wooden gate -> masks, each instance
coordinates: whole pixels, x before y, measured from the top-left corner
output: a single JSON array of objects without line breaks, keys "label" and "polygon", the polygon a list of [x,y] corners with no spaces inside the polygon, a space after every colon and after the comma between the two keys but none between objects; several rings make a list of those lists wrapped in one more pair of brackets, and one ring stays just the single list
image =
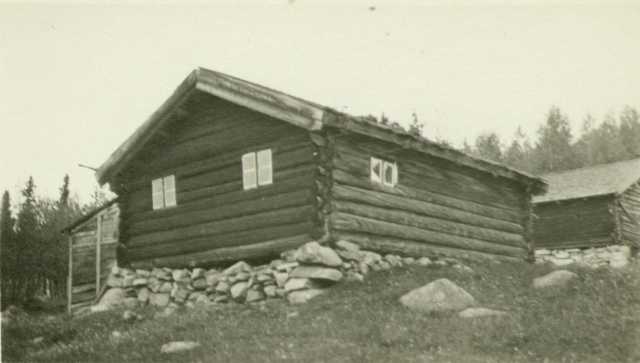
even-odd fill
[{"label": "wooden gate", "polygon": [[100,295],[112,266],[117,263],[116,254],[118,239],[119,210],[116,203],[111,202],[87,215],[75,223],[67,230],[69,237],[68,243],[69,253],[69,271],[67,285],[67,311],[71,312],[76,309],[93,303]]}]

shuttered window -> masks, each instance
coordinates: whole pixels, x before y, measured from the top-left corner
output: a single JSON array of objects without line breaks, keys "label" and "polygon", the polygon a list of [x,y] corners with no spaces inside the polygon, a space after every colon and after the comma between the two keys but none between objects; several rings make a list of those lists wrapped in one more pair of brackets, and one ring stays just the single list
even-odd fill
[{"label": "shuttered window", "polygon": [[371,157],[370,166],[370,174],[371,180],[372,182],[381,183],[382,181],[382,167],[383,163],[382,160],[381,160],[377,158]]},{"label": "shuttered window", "polygon": [[159,178],[152,180],[152,204],[153,210],[161,209],[169,207],[177,206],[176,190],[175,175],[171,175],[163,178]]},{"label": "shuttered window", "polygon": [[171,175],[164,178],[164,199],[165,207],[169,207],[176,206],[176,196],[175,179],[175,175]]},{"label": "shuttered window", "polygon": [[272,184],[273,179],[272,164],[272,158],[271,149],[268,149],[257,152],[258,174],[258,185],[267,185]]},{"label": "shuttered window", "polygon": [[164,208],[164,201],[163,182],[163,178],[159,178],[152,181],[152,204],[154,210]]},{"label": "shuttered window", "polygon": [[256,154],[253,152],[242,155],[242,160],[243,187],[244,190],[252,189],[257,187],[257,181],[256,158]]},{"label": "shuttered window", "polygon": [[396,163],[389,162],[385,161],[383,165],[383,171],[384,169],[383,178],[383,184],[389,186],[394,186],[397,184],[398,176],[397,166]]},{"label": "shuttered window", "polygon": [[246,190],[252,189],[261,186],[268,185],[273,183],[273,176],[272,153],[271,149],[267,149],[259,151],[247,153],[242,156],[243,189]]},{"label": "shuttered window", "polygon": [[398,168],[395,162],[388,161],[373,157],[371,157],[370,162],[370,178],[372,182],[392,187],[397,185],[398,181]]}]

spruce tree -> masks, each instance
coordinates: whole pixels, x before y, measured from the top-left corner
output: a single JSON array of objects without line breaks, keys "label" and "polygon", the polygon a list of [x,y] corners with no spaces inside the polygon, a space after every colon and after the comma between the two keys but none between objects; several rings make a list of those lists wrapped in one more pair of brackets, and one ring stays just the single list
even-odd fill
[{"label": "spruce tree", "polygon": [[538,129],[538,141],[535,148],[536,160],[535,171],[539,173],[550,172],[570,169],[578,165],[575,159],[575,155],[572,146],[572,137],[571,130],[568,118],[563,114],[557,106],[552,106],[547,115],[546,123]]},{"label": "spruce tree", "polygon": [[15,221],[11,212],[10,196],[8,191],[4,191],[2,198],[2,203],[0,215],[0,250],[1,284],[2,308],[13,302],[15,294],[15,280],[14,282],[16,263],[16,257],[15,238],[14,225]]}]

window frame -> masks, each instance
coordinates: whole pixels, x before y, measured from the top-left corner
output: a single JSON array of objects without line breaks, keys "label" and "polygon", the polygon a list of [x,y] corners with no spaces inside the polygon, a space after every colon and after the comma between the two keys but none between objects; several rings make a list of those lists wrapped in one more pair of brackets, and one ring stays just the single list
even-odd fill
[{"label": "window frame", "polygon": [[242,180],[243,190],[250,190],[273,184],[273,153],[271,148],[270,148],[244,153],[241,158]]},{"label": "window frame", "polygon": [[[163,177],[155,178],[151,180],[152,206],[152,210],[161,210],[178,206],[177,197],[176,178],[174,173]],[[166,195],[173,195],[173,199],[168,199]]]},{"label": "window frame", "polygon": [[[398,166],[397,162],[386,159],[370,156],[370,181],[373,183],[390,187],[395,187],[398,183]],[[387,181],[387,169],[391,167],[391,181]],[[376,166],[380,166],[379,167],[380,172],[378,176],[375,172]]]}]

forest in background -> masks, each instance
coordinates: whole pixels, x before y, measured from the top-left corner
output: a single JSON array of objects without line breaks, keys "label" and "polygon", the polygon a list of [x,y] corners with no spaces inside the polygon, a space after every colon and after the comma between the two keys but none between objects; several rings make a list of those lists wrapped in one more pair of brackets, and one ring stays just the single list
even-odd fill
[{"label": "forest in background", "polygon": [[[107,201],[103,192],[96,188],[89,203],[82,203],[70,193],[70,178],[65,174],[57,199],[37,195],[35,181],[30,177],[21,191],[22,202],[13,209],[11,203],[11,197],[8,191],[3,192],[0,216],[1,304],[3,309],[10,304],[34,307],[45,299],[61,300],[66,294],[66,282],[68,266],[68,247],[66,238],[61,231],[78,218],[103,204]],[[17,211],[14,217],[13,211]]]},{"label": "forest in background", "polygon": [[[1,299],[3,308],[10,304],[27,305],[38,297],[61,298],[65,296],[67,269],[67,243],[61,230],[86,213],[104,204],[107,197],[96,188],[90,203],[81,203],[77,198],[71,197],[69,176],[65,176],[57,199],[38,196],[33,178],[29,178],[21,192],[21,203],[14,208],[11,207],[11,198],[8,191],[3,193],[0,224]],[[640,114],[633,107],[626,107],[618,114],[609,114],[599,121],[588,115],[583,121],[581,130],[577,132],[571,129],[569,118],[555,105],[547,112],[544,123],[539,126],[536,134],[531,137],[518,128],[512,140],[501,140],[496,133],[487,133],[479,135],[472,144],[465,142],[461,150],[478,157],[503,163],[520,170],[536,175],[640,157]],[[424,125],[414,113],[408,132],[422,136]],[[364,118],[396,127],[401,127],[382,115],[380,119],[370,116]],[[447,141],[442,139],[432,141],[451,146]]]},{"label": "forest in background", "polygon": [[462,150],[472,155],[506,164],[514,168],[536,175],[579,168],[640,157],[640,114],[636,109],[627,106],[617,115],[609,113],[600,121],[589,115],[584,118],[581,129],[577,131],[572,130],[569,118],[555,105],[547,113],[545,122],[539,126],[536,134],[531,137],[522,132],[520,126],[516,131],[513,139],[504,141],[495,133],[486,133],[478,136],[472,144],[465,142]]}]

